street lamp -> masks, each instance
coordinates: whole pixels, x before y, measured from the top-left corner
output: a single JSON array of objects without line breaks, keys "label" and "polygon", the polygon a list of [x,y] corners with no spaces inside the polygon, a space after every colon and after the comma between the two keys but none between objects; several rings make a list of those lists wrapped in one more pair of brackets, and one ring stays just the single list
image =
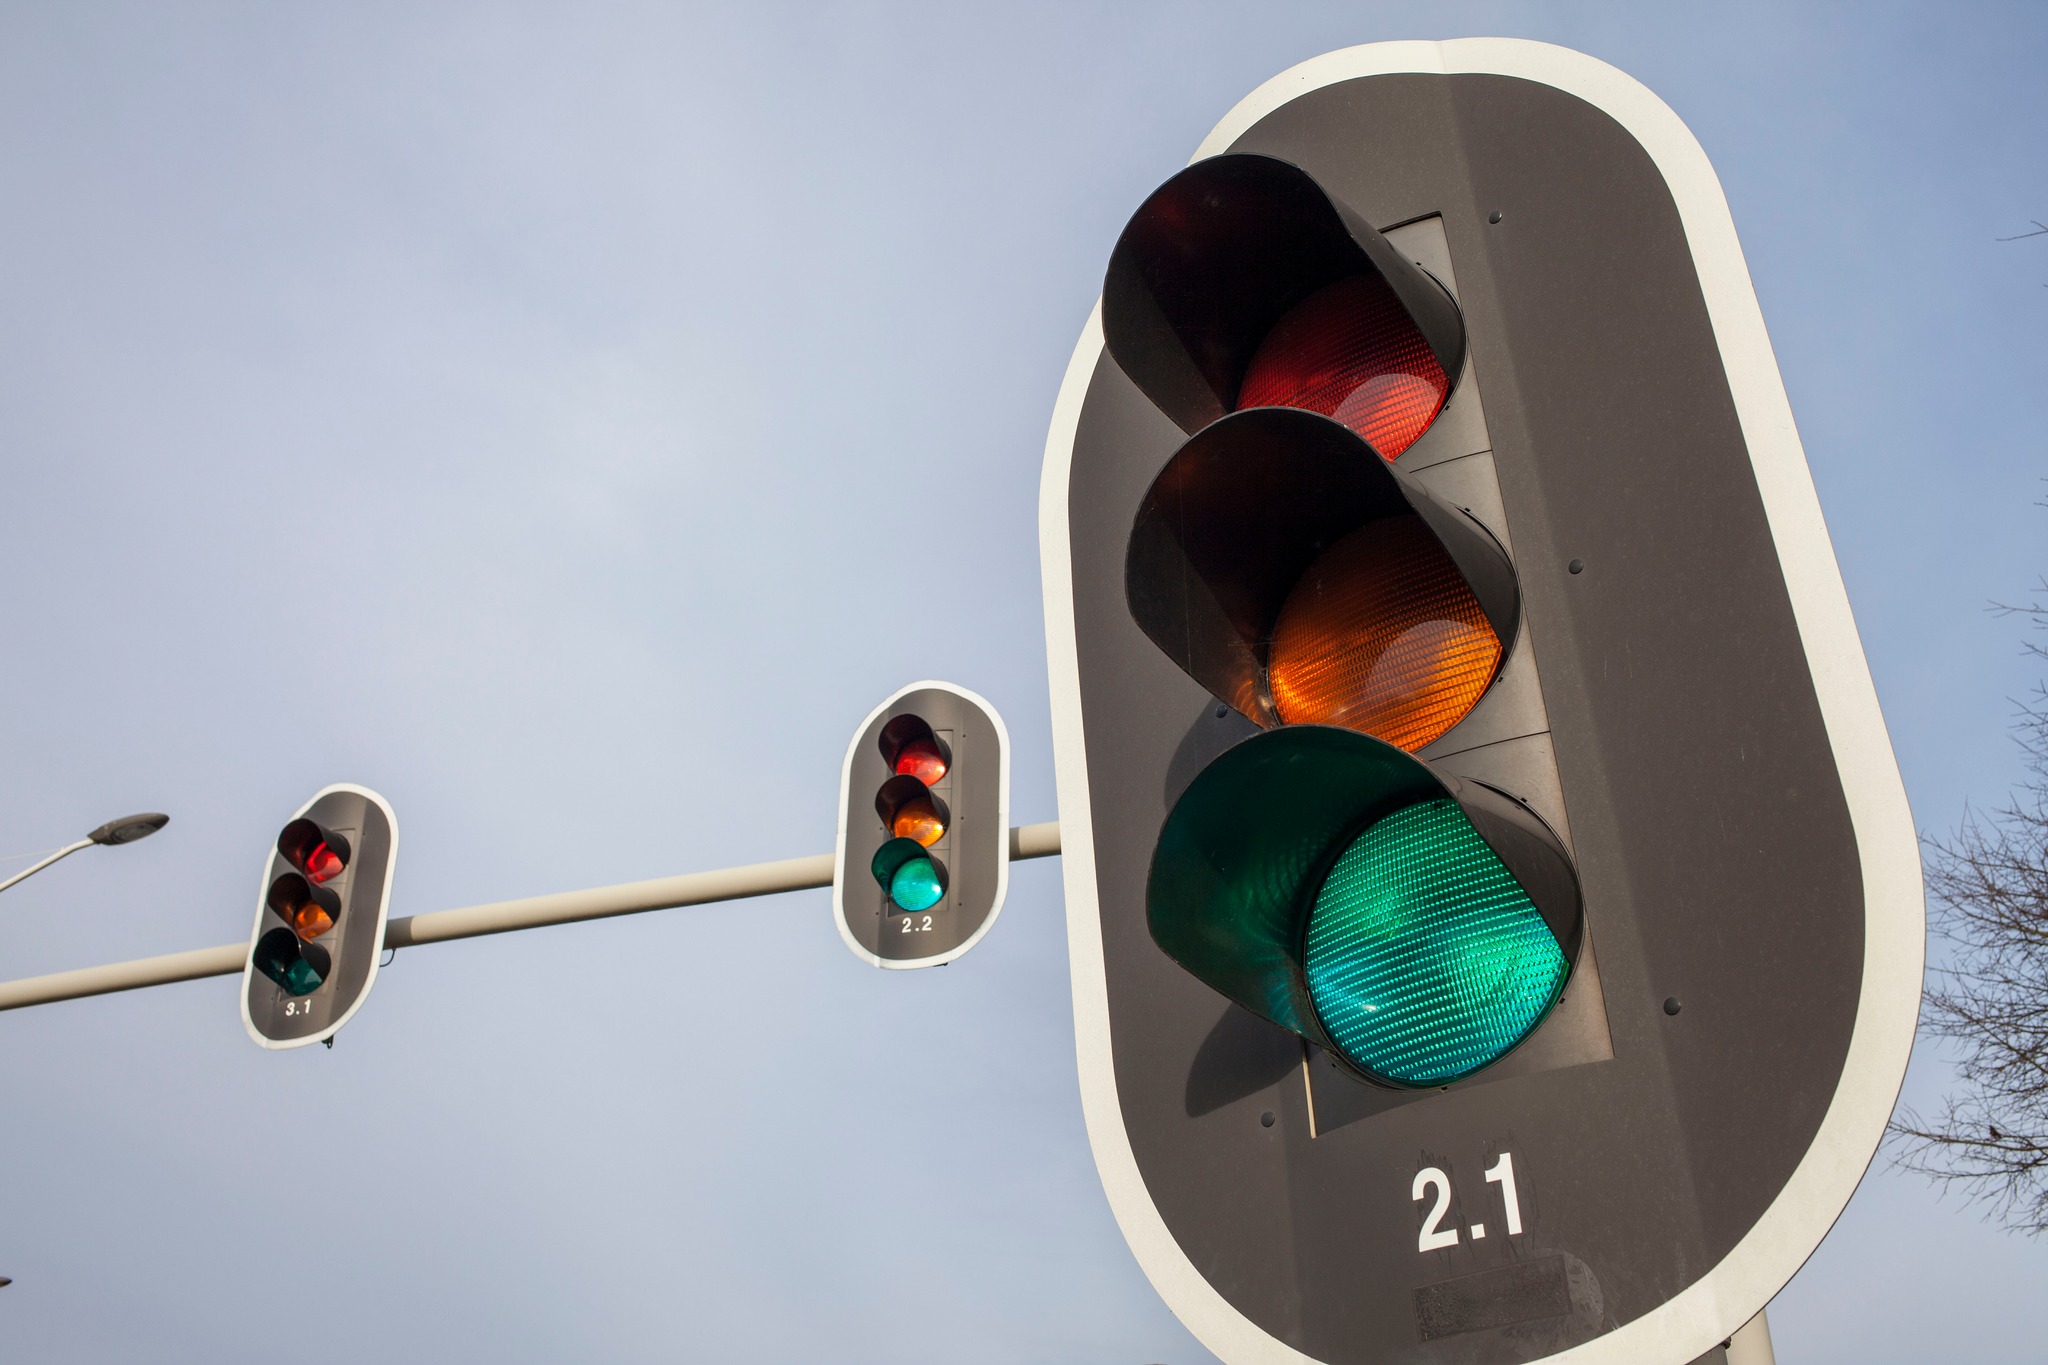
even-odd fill
[{"label": "street lamp", "polygon": [[5,881],[0,881],[0,892],[7,889],[75,852],[94,845],[115,846],[134,842],[156,832],[168,822],[169,816],[161,813],[143,813],[123,817],[99,826],[82,839],[59,850]]}]

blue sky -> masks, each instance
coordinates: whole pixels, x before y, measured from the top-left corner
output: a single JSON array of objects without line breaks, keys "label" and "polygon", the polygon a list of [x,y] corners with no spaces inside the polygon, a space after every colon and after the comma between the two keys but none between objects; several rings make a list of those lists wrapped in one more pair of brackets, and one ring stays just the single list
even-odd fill
[{"label": "blue sky", "polygon": [[[0,629],[9,645],[0,722],[0,855],[50,847],[130,808],[172,812],[162,836],[76,857],[0,900],[0,975],[16,976],[229,941],[246,933],[267,838],[316,787],[349,779],[385,792],[403,827],[394,914],[826,850],[846,736],[877,700],[915,677],[953,678],[1001,707],[1015,741],[1015,817],[1054,819],[1035,520],[1040,455],[1055,389],[1123,219],[1244,92],[1308,55],[1372,39],[1507,33],[1577,46],[1643,79],[1692,126],[1721,174],[1779,356],[1921,828],[1940,831],[2018,777],[2004,722],[2034,676],[1988,599],[2018,597],[2048,566],[2042,382],[2048,239],[1999,243],[2048,215],[2041,140],[2048,13],[2035,7],[1444,5],[0,7]],[[266,1055],[242,1035],[231,982],[205,982],[0,1016],[0,1341],[14,1360],[597,1360],[1202,1362],[1125,1251],[1096,1182],[1080,1118],[1057,865],[1020,864],[1002,923],[950,969],[885,976],[845,952],[822,892],[402,952],[334,1050]],[[1881,1165],[1771,1317],[1787,1363],[2032,1359],[2048,1322],[2048,1253]],[[1908,1096],[1940,1095],[1941,1059],[1921,1057]]]}]

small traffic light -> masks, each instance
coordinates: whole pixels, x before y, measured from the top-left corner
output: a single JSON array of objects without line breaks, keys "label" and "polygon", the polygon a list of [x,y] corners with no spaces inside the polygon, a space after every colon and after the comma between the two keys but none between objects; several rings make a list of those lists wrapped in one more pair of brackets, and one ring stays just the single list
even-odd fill
[{"label": "small traffic light", "polygon": [[266,1048],[283,1049],[328,1040],[358,1009],[374,983],[382,950],[397,843],[395,815],[381,796],[360,786],[340,784],[323,789],[284,826],[266,860],[263,887],[244,976],[243,1019],[252,1037]]},{"label": "small traffic light", "polygon": [[[1105,348],[1146,397],[1190,435],[1155,477],[1134,518],[1123,575],[1130,617],[1175,665],[1266,733],[1218,757],[1180,797],[1162,829],[1149,873],[1147,925],[1161,949],[1220,992],[1321,1047],[1363,1078],[1396,1086],[1441,1086],[1493,1064],[1532,1033],[1562,994],[1581,945],[1579,894],[1571,857],[1558,835],[1512,793],[1416,759],[1467,721],[1498,684],[1518,639],[1522,596],[1511,556],[1488,526],[1393,463],[1421,440],[1450,398],[1467,345],[1459,308],[1443,285],[1297,167],[1269,156],[1234,154],[1197,162],[1158,189],[1132,219],[1111,258],[1102,307]],[[1541,697],[1521,697],[1524,736],[1540,733]]]},{"label": "small traffic light", "polygon": [[855,734],[843,765],[834,891],[835,912],[842,937],[856,954],[876,966],[899,968],[940,965],[971,949],[992,925],[1006,894],[1008,863],[1008,740],[1001,719],[983,698],[947,683],[925,682],[903,689],[872,711]]},{"label": "small traffic light", "polygon": [[1374,45],[1320,56],[1252,93],[1128,221],[1053,411],[1039,515],[1080,1085],[1102,1184],[1141,1265],[1180,1319],[1224,1361],[1613,1360],[1678,1365],[1710,1358],[1804,1262],[1846,1203],[1882,1135],[1913,1040],[1924,925],[1913,826],[1806,465],[1724,199],[1702,151],[1667,107],[1612,67],[1541,43],[1468,40]]}]

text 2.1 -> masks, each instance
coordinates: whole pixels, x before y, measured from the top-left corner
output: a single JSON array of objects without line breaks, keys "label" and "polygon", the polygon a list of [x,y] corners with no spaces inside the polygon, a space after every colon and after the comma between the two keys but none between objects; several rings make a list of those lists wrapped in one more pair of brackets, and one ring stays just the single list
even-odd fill
[{"label": "text 2.1", "polygon": [[[1450,1179],[1442,1169],[1433,1166],[1423,1168],[1414,1176],[1411,1198],[1420,1203],[1434,1187],[1435,1199],[1424,1221],[1418,1237],[1418,1251],[1424,1253],[1457,1245],[1461,1237],[1456,1227],[1444,1228],[1440,1225],[1450,1207],[1452,1197]],[[1485,1181],[1501,1186],[1507,1236],[1521,1235],[1523,1228],[1512,1155],[1504,1150],[1494,1165],[1485,1171]],[[1488,1234],[1484,1222],[1475,1221],[1468,1228],[1473,1241],[1481,1240]]]}]

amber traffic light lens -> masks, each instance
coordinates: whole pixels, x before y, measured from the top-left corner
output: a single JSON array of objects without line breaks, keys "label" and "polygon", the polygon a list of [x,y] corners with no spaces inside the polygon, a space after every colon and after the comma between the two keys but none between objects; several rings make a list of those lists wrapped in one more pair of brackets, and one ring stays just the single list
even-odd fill
[{"label": "amber traffic light lens", "polygon": [[944,804],[921,782],[913,776],[899,774],[888,779],[876,794],[876,809],[884,825],[894,838],[911,838],[926,848],[932,846],[944,836],[950,815]]},{"label": "amber traffic light lens", "polygon": [[330,889],[314,887],[298,873],[285,873],[272,883],[267,900],[272,909],[305,941],[316,938],[332,929],[340,911],[339,899]]},{"label": "amber traffic light lens", "polygon": [[1268,683],[1276,712],[1286,724],[1334,724],[1363,732],[1411,753],[1427,746],[1464,718],[1489,686],[1500,664],[1503,646],[1467,583],[1418,516],[1403,516],[1372,521],[1336,543],[1309,567],[1283,604],[1274,625],[1268,663]]},{"label": "amber traffic light lens", "polygon": [[1441,411],[1451,387],[1442,366],[1390,286],[1378,275],[1358,275],[1336,282],[1309,296],[1280,319],[1254,354],[1240,387],[1237,408],[1280,406],[1302,408],[1333,417],[1366,439],[1383,457],[1391,461],[1409,448]]},{"label": "amber traffic light lens", "polygon": [[892,836],[912,838],[928,848],[944,836],[945,825],[931,808],[928,801],[919,806],[907,806],[899,811],[891,825]]},{"label": "amber traffic light lens", "polygon": [[906,743],[898,752],[893,766],[895,774],[912,776],[927,786],[935,786],[943,779],[948,769],[948,761],[935,738],[919,738]]}]

